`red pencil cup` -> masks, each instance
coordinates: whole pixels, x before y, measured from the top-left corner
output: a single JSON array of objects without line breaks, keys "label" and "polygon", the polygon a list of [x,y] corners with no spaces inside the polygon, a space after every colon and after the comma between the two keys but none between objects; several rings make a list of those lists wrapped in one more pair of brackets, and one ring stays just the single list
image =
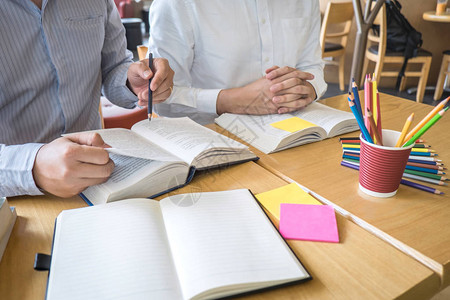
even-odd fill
[{"label": "red pencil cup", "polygon": [[359,186],[360,190],[369,195],[376,197],[391,197],[395,195],[397,191],[409,157],[411,150],[414,144],[404,148],[398,147],[394,147],[401,133],[397,131],[389,130],[382,130],[383,146],[370,143],[365,140],[361,134],[360,139],[360,159]]}]

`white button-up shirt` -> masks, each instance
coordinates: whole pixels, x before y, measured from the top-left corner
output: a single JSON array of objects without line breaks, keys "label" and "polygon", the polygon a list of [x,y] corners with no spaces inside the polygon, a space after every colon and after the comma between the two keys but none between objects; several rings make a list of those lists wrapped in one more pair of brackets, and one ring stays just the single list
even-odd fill
[{"label": "white button-up shirt", "polygon": [[150,11],[151,33],[149,44],[150,49],[156,57],[166,57],[175,73],[175,86],[171,97],[163,103],[155,105],[156,111],[161,115],[174,117],[187,115],[201,124],[212,123],[216,115],[216,100],[221,89],[240,87],[252,82],[265,75],[265,70],[274,65],[294,67],[302,71],[311,73],[316,77],[310,82],[315,89],[318,99],[327,90],[323,75],[323,64],[319,42],[320,22],[319,2],[314,0],[228,0],[224,1],[214,0],[154,0]]}]

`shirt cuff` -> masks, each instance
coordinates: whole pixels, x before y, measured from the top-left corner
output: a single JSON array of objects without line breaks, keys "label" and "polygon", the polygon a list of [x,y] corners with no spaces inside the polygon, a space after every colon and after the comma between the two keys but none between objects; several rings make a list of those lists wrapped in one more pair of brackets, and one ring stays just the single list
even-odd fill
[{"label": "shirt cuff", "polygon": [[0,193],[5,196],[32,195],[41,195],[43,194],[40,189],[36,185],[33,176],[32,171],[37,153],[44,144],[30,143],[30,144],[6,146],[0,151]]},{"label": "shirt cuff", "polygon": [[315,70],[305,70],[303,71],[308,72],[314,75],[314,79],[312,80],[308,80],[308,82],[312,85],[315,90],[316,94],[316,99],[312,99],[315,100],[319,100],[325,93],[327,89],[327,85],[323,78],[323,73],[319,72]]},{"label": "shirt cuff", "polygon": [[208,113],[217,114],[216,104],[218,95],[221,90],[222,89],[203,89],[198,92],[197,99],[197,108],[199,111]]}]

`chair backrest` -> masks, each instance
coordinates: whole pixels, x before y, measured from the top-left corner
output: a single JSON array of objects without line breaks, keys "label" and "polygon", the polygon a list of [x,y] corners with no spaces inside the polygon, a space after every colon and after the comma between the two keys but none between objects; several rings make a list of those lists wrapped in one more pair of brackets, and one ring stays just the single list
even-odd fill
[{"label": "chair backrest", "polygon": [[148,50],[148,47],[144,45],[138,45],[137,47],[137,51],[139,60],[142,60],[146,58]]},{"label": "chair backrest", "polygon": [[[347,43],[348,35],[350,32],[350,27],[351,27],[354,14],[353,6],[352,2],[329,2],[326,9],[321,27],[320,40],[323,54],[326,38],[340,38],[340,44],[345,48]],[[333,33],[327,33],[330,25],[334,25],[336,24],[341,24],[341,30],[332,32]]]},{"label": "chair backrest", "polygon": [[[386,52],[387,38],[387,27],[386,6],[382,5],[373,23],[373,25],[378,25],[379,27],[378,34],[375,33],[374,30],[370,30],[368,35],[368,39],[369,43],[368,44],[369,48],[372,43],[378,43],[378,55],[383,56],[384,56],[385,52]],[[373,3],[372,8],[374,5]]]}]

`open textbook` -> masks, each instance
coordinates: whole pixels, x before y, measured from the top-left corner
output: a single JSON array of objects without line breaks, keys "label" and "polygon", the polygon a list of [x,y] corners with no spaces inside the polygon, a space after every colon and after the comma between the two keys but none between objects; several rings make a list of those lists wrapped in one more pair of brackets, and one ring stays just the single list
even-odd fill
[{"label": "open textbook", "polygon": [[312,278],[270,221],[249,191],[242,189],[219,192],[196,193],[171,196],[159,201],[144,199],[130,199],[97,206],[63,211],[57,218],[47,290],[47,299],[87,299],[213,299],[300,282]]},{"label": "open textbook", "polygon": [[[251,115],[223,114],[215,119],[215,123],[222,127],[266,154],[321,140],[345,133],[355,131],[359,129],[357,122],[352,113],[341,111],[319,103],[315,102],[300,110],[289,114]],[[297,131],[292,132],[277,128],[271,125],[293,118],[299,118],[304,121],[303,126],[299,127]]]},{"label": "open textbook", "polygon": [[191,180],[195,170],[199,170],[257,159],[255,155],[244,145],[200,125],[188,118],[159,118],[137,122],[130,130],[121,128],[96,130],[102,137],[112,148],[107,148],[115,164],[115,168],[110,178],[104,183],[87,188],[81,195],[88,203],[94,205],[132,197],[149,197],[164,193],[187,183]]}]

